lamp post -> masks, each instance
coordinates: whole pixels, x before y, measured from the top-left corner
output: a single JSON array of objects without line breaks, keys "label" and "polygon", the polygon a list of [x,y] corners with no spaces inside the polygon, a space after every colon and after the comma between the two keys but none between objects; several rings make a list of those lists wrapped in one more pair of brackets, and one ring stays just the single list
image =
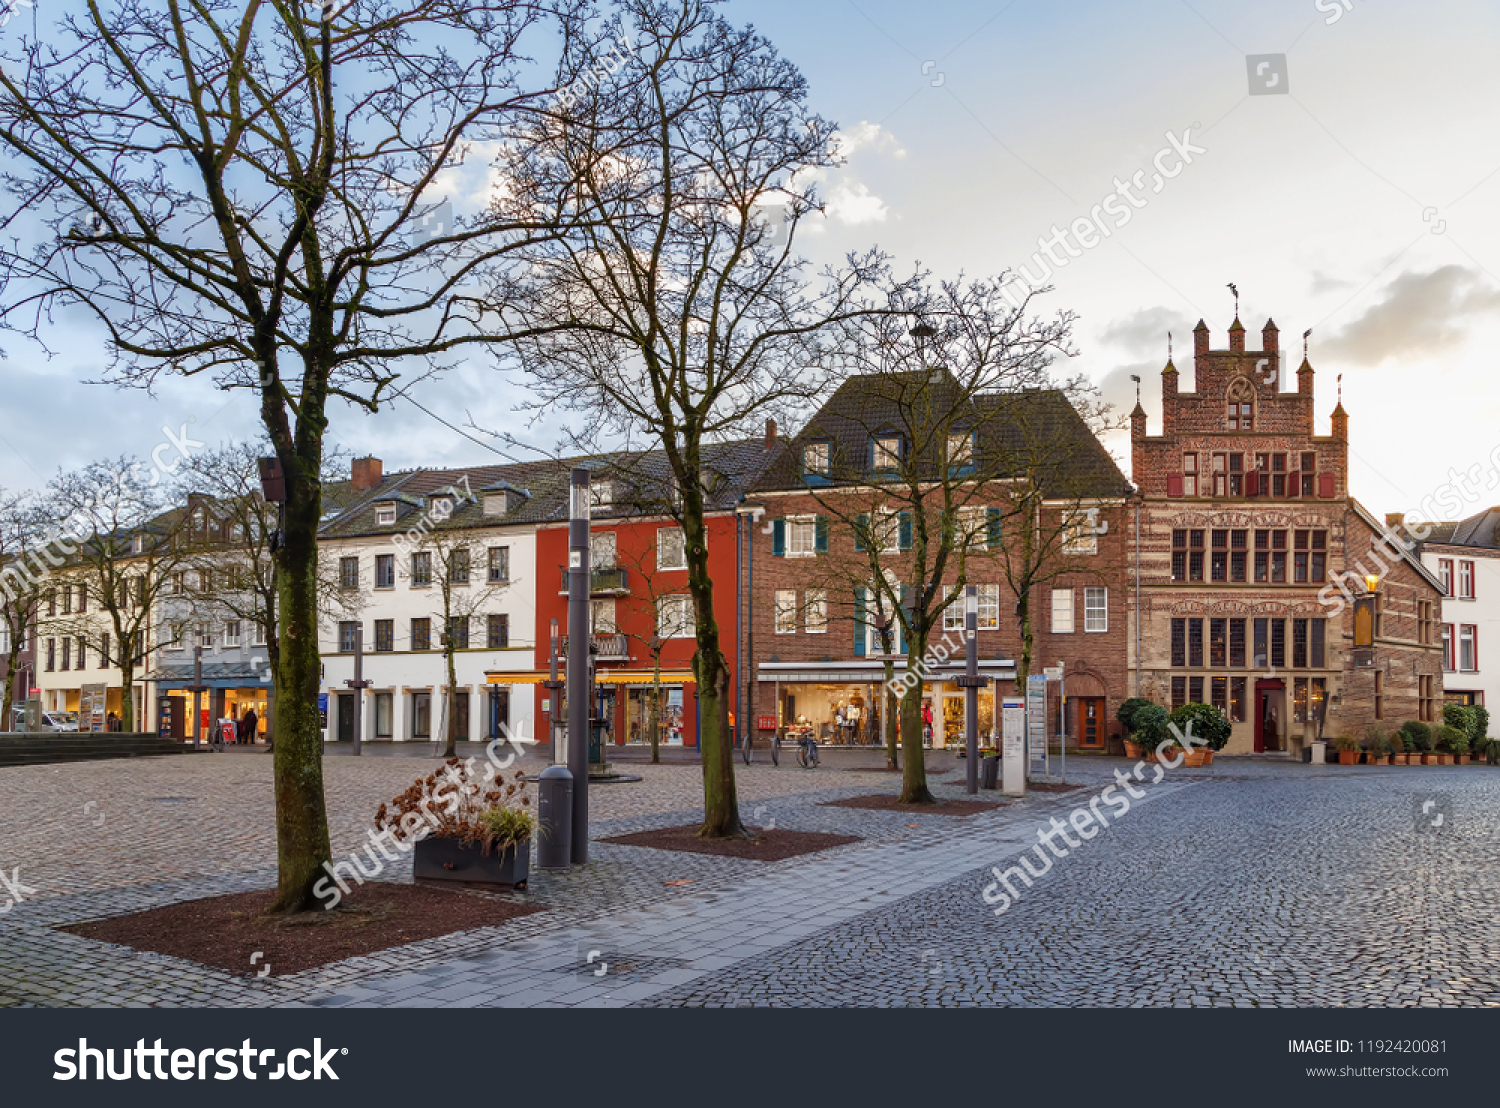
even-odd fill
[{"label": "lamp post", "polygon": [[588,833],[588,770],[590,699],[589,691],[590,635],[588,606],[590,581],[589,547],[590,527],[590,473],[586,467],[572,469],[570,485],[568,637],[566,680],[568,715],[568,767],[573,777],[573,794],[571,861],[575,864],[587,863]]},{"label": "lamp post", "polygon": [[355,630],[354,651],[354,678],[344,682],[346,686],[354,691],[353,730],[353,756],[360,756],[362,749],[362,719],[363,691],[371,685],[371,681],[363,679],[362,673],[363,651],[363,630],[362,624]]},{"label": "lamp post", "polygon": [[986,682],[978,674],[977,633],[977,585],[966,585],[965,593],[966,672],[956,681],[965,691],[966,793],[973,794],[978,792],[978,691]]},{"label": "lamp post", "polygon": [[552,748],[552,759],[554,764],[563,764],[567,762],[566,734],[563,724],[559,722],[562,708],[564,683],[559,677],[559,621],[553,618],[550,629],[550,636],[549,679],[543,684],[549,691],[548,700],[549,738]]}]

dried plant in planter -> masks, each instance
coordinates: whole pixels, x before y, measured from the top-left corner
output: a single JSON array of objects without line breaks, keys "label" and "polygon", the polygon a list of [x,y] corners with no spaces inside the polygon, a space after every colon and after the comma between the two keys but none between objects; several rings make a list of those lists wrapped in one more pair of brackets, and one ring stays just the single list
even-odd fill
[{"label": "dried plant in planter", "polygon": [[390,803],[380,805],[375,820],[377,829],[414,840],[431,836],[454,839],[466,845],[480,844],[485,855],[528,840],[534,833],[536,824],[519,770],[509,784],[498,771],[492,779],[476,780],[472,757],[467,763],[453,757],[438,771],[421,778]]}]

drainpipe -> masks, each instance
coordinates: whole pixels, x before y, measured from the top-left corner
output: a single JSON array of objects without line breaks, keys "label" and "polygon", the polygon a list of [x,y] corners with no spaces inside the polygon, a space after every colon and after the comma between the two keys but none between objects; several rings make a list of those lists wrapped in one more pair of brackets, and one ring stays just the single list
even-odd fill
[{"label": "drainpipe", "polygon": [[1141,698],[1141,624],[1142,618],[1141,599],[1140,501],[1137,497],[1135,505],[1135,647],[1135,698]]}]

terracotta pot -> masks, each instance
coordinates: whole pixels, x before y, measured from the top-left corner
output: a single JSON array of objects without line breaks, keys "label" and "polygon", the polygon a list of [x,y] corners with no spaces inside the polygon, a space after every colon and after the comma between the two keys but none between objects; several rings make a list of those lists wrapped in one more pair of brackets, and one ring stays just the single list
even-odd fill
[{"label": "terracotta pot", "polygon": [[1359,752],[1356,750],[1341,750],[1337,752],[1338,756],[1338,764],[1347,766],[1357,764],[1359,757]]},{"label": "terracotta pot", "polygon": [[1430,752],[1425,752],[1421,754],[1421,763],[1424,765],[1433,765],[1438,764],[1438,755]]},{"label": "terracotta pot", "polygon": [[1204,757],[1204,765],[1211,765],[1213,762],[1215,751],[1211,749],[1203,749],[1202,753]]},{"label": "terracotta pot", "polygon": [[1438,764],[1443,765],[1450,765],[1454,764],[1454,755],[1450,753],[1441,753],[1436,756],[1439,758]]},{"label": "terracotta pot", "polygon": [[1193,768],[1201,767],[1207,765],[1212,752],[1199,749],[1195,749],[1186,753],[1184,761],[1184,767]]},{"label": "terracotta pot", "polygon": [[1457,756],[1457,764],[1462,765],[1470,764],[1471,760],[1471,755],[1467,754],[1462,754]]},{"label": "terracotta pot", "polygon": [[1124,743],[1125,752],[1127,757],[1137,759],[1141,757],[1143,752],[1141,744],[1127,739]]},{"label": "terracotta pot", "polygon": [[1392,754],[1391,757],[1392,764],[1399,765],[1404,765],[1408,764],[1408,755],[1404,753],[1400,753],[1398,754]]}]

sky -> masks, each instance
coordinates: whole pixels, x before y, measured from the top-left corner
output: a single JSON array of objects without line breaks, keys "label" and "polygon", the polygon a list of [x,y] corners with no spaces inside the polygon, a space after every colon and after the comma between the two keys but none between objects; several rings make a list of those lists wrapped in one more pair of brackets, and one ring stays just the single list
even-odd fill
[{"label": "sky", "polygon": [[[1141,375],[1151,434],[1160,431],[1159,375],[1173,333],[1184,390],[1191,385],[1191,327],[1204,318],[1216,349],[1226,347],[1236,284],[1251,348],[1272,316],[1297,364],[1304,330],[1316,379],[1317,433],[1327,434],[1340,376],[1350,423],[1351,492],[1375,513],[1412,510],[1459,471],[1481,464],[1489,475],[1462,514],[1500,502],[1500,472],[1489,459],[1500,442],[1500,388],[1493,385],[1500,320],[1500,67],[1500,5],[1479,0],[1072,0],[930,0],[921,6],[887,0],[729,0],[728,15],[758,28],[807,75],[813,108],[842,126],[847,163],[824,180],[827,215],[804,241],[816,261],[879,245],[903,268],[919,262],[939,277],[993,275],[1033,263],[1039,242],[1088,214],[1123,181],[1144,181],[1128,219],[1053,270],[1041,310],[1076,312],[1076,358],[1057,370],[1088,375],[1123,416],[1136,400],[1130,375]],[[82,320],[58,320],[50,357],[13,335],[0,340],[0,488],[36,487],[62,469],[126,452],[145,456],[171,432],[214,442],[256,434],[253,399],[182,379],[161,382],[154,397],[95,384],[107,361],[101,337]],[[372,416],[347,408],[332,411],[332,436],[346,452],[378,455],[389,469],[495,462],[495,457],[442,424],[476,423],[551,447],[551,435],[516,414],[525,385],[476,360],[421,391],[425,413],[406,404]],[[1128,434],[1105,440],[1129,475]]]}]

